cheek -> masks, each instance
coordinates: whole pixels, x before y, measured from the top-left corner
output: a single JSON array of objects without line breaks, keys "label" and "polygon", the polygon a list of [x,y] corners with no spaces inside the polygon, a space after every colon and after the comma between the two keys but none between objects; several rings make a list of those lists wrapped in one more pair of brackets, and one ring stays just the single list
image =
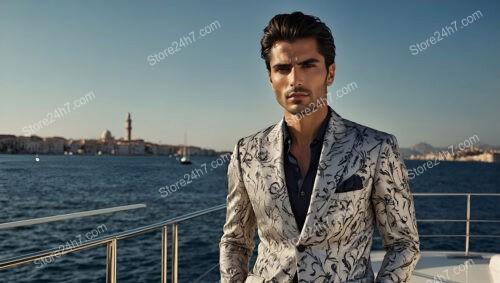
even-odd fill
[{"label": "cheek", "polygon": [[327,86],[328,84],[328,78],[326,73],[324,72],[316,72],[315,74],[311,74],[310,80],[309,81],[311,82],[311,86],[314,85],[313,87],[317,89],[321,89],[321,90]]},{"label": "cheek", "polygon": [[273,89],[277,94],[282,92],[286,86],[286,79],[282,77],[272,77],[272,87]]},{"label": "cheek", "polygon": [[327,73],[322,70],[317,70],[315,71],[310,73],[310,79],[315,81],[316,82],[318,81],[325,82],[327,78]]}]

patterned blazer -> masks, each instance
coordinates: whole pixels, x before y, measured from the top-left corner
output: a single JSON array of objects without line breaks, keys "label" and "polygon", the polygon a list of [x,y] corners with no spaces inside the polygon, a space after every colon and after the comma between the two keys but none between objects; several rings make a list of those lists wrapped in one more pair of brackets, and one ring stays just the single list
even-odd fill
[{"label": "patterned blazer", "polygon": [[[309,207],[303,229],[299,231],[290,205],[284,173],[282,124],[284,120],[253,135],[240,139],[235,147],[228,169],[228,181],[227,212],[223,235],[220,242],[220,264],[221,282],[291,282],[297,272],[299,282],[408,282],[419,257],[419,242],[414,207],[407,173],[395,136],[372,129],[342,118],[333,110],[325,135]],[[381,235],[386,254],[376,280],[371,265],[370,256],[375,222]],[[254,235],[257,227],[260,240],[257,257],[253,270],[249,272],[249,262],[254,246]]]}]

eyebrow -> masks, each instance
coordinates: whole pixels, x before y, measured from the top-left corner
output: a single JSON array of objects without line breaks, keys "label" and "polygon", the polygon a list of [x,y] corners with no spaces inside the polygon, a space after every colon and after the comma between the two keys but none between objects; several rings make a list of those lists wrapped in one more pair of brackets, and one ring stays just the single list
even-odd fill
[{"label": "eyebrow", "polygon": [[[308,59],[307,59],[296,64],[303,66],[301,65],[304,65],[314,63],[320,62],[321,61],[315,58],[310,58]],[[276,70],[277,69],[280,67],[287,67],[291,66],[291,64],[283,63],[274,64],[272,68]]]}]

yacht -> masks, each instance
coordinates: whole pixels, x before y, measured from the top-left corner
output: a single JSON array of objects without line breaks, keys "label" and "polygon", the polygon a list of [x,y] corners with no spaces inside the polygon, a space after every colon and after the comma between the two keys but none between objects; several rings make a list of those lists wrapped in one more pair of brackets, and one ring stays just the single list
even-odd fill
[{"label": "yacht", "polygon": [[185,165],[190,164],[191,164],[191,161],[189,159],[189,154],[186,147],[184,145],[183,149],[183,153],[181,158],[180,159],[180,163]]},{"label": "yacht", "polygon": [[184,136],[184,144],[182,153],[182,157],[180,159],[180,163],[186,165],[192,164],[189,158],[189,151],[187,147],[187,143],[186,134]]}]

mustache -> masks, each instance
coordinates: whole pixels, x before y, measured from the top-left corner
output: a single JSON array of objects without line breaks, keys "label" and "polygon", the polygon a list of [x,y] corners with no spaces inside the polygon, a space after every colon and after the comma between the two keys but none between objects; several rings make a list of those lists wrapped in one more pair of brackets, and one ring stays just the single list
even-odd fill
[{"label": "mustache", "polygon": [[290,97],[292,93],[300,92],[307,93],[309,95],[311,95],[312,92],[310,90],[303,87],[296,87],[294,88],[289,90],[285,92],[286,97]]}]

